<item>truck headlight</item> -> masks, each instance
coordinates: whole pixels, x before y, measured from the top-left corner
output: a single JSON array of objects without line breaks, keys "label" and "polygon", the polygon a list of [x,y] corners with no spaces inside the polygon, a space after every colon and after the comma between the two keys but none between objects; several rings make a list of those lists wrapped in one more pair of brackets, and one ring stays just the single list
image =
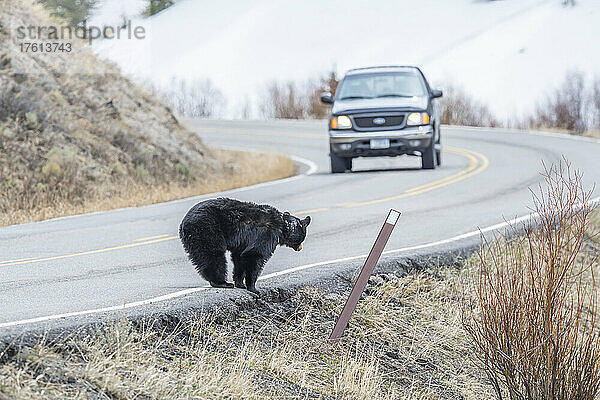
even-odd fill
[{"label": "truck headlight", "polygon": [[424,112],[422,113],[412,113],[408,115],[407,121],[407,125],[426,125],[430,123],[430,118],[428,113]]},{"label": "truck headlight", "polygon": [[343,116],[334,117],[331,119],[330,124],[331,129],[351,129],[352,127],[352,123],[349,117],[347,116],[341,115]]}]

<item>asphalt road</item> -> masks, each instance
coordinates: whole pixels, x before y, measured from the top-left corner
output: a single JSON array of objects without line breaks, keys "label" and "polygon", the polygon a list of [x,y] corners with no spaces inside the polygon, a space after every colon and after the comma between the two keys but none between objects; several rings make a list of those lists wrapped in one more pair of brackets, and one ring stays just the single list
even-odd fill
[{"label": "asphalt road", "polygon": [[[392,252],[409,252],[420,245],[442,243],[459,235],[474,238],[477,230],[529,212],[530,190],[541,182],[542,162],[557,162],[564,156],[585,173],[584,182],[590,187],[600,180],[600,142],[590,140],[575,140],[559,135],[543,135],[449,127],[443,127],[443,167],[433,171],[421,170],[419,158],[355,160],[355,173],[329,175],[326,130],[323,122],[258,122],[188,121],[188,126],[197,131],[209,145],[281,152],[300,158],[302,175],[291,179],[228,192],[221,195],[275,206],[313,219],[303,251],[298,253],[286,248],[278,249],[266,268],[258,288],[276,286],[293,274],[300,280],[310,283],[312,268],[361,259],[369,250],[389,209],[394,208],[403,213],[386,249]],[[0,228],[0,331],[26,330],[37,323],[88,316],[116,310],[153,305],[167,310],[173,301],[217,295],[221,289],[204,289],[206,282],[201,279],[187,260],[177,237],[178,225],[188,209],[200,199],[216,197],[212,195],[161,204],[52,220],[38,223]]]}]

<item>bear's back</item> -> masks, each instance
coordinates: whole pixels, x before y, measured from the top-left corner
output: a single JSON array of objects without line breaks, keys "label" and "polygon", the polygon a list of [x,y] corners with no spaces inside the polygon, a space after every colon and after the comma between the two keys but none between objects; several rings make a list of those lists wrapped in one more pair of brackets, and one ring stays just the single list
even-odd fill
[{"label": "bear's back", "polygon": [[182,228],[189,224],[200,225],[207,227],[218,226],[226,233],[232,234],[239,230],[257,229],[272,229],[280,232],[282,224],[281,213],[273,207],[268,205],[263,205],[226,198],[218,198],[216,199],[210,199],[199,203],[192,207],[182,222]]}]

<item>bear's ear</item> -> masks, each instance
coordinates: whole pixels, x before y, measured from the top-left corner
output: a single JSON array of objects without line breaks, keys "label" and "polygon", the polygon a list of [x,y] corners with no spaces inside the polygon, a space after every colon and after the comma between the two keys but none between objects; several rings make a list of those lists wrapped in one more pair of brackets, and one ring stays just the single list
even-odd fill
[{"label": "bear's ear", "polygon": [[308,225],[309,225],[311,221],[311,217],[309,216],[306,217],[306,218],[301,221],[304,228],[308,227]]},{"label": "bear's ear", "polygon": [[285,215],[283,216],[290,216],[290,213],[287,211],[286,210],[283,214]]}]

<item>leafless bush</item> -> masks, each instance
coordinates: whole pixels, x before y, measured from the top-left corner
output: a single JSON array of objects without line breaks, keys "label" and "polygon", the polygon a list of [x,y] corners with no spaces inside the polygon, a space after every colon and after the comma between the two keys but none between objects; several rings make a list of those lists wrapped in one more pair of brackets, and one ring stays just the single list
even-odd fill
[{"label": "leafless bush", "polygon": [[566,76],[565,80],[561,86],[551,95],[546,98],[545,102],[538,104],[537,109],[531,121],[532,126],[538,128],[555,128],[562,129],[580,134],[586,131],[587,127],[586,114],[586,108],[588,100],[585,90],[585,76],[580,72],[569,72]]},{"label": "leafless bush", "polygon": [[592,93],[591,97],[590,106],[592,115],[592,129],[600,131],[600,79],[596,79],[593,85]]},{"label": "leafless bush", "polygon": [[499,237],[488,247],[480,251],[478,267],[472,272],[466,288],[462,316],[463,325],[473,345],[477,360],[492,382],[499,399],[595,399],[600,392],[600,339],[596,325],[598,310],[594,273],[589,263],[580,257],[586,226],[593,207],[587,203],[591,193],[583,191],[581,173],[572,170],[568,162],[545,169],[546,190],[540,187],[540,194],[534,196],[534,209],[539,215],[536,221],[523,224],[524,237],[511,239],[520,229],[514,225],[507,234]]},{"label": "leafless bush", "polygon": [[487,106],[474,99],[462,89],[451,86],[445,86],[444,95],[440,101],[440,105],[443,124],[471,126],[484,126],[495,127],[500,125],[498,121],[488,108]]},{"label": "leafless bush", "polygon": [[339,82],[335,71],[331,71],[329,74],[321,78],[315,82],[309,82],[307,86],[308,107],[307,112],[308,117],[318,119],[324,119],[329,117],[330,108],[331,107],[322,103],[320,97],[323,92],[330,92],[334,97],[338,86]]},{"label": "leafless bush", "polygon": [[190,81],[173,79],[169,90],[165,91],[156,90],[162,94],[165,101],[178,115],[193,118],[202,118],[218,116],[222,113],[225,105],[225,98],[221,92],[207,79]]},{"label": "leafless bush", "polygon": [[305,118],[306,104],[306,99],[301,94],[294,82],[289,82],[283,85],[275,81],[268,85],[264,99],[261,105],[261,111],[264,118],[289,119],[300,119]]},{"label": "leafless bush", "polygon": [[284,84],[274,81],[268,85],[263,96],[261,107],[261,112],[264,118],[274,118],[278,119],[327,118],[329,114],[329,107],[321,103],[320,98],[321,93],[329,91],[334,94],[337,88],[338,80],[335,72],[333,71],[316,80],[309,79],[305,82],[296,82],[290,81]]}]

